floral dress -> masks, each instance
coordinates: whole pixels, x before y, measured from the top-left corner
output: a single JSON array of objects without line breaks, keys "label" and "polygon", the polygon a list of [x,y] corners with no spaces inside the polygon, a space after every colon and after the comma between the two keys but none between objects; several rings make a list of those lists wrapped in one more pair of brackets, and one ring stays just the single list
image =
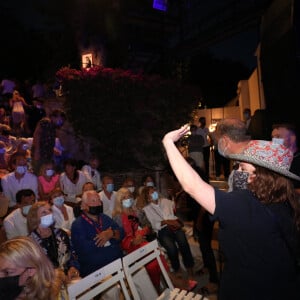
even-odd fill
[{"label": "floral dress", "polygon": [[79,270],[79,263],[77,259],[75,252],[72,247],[71,242],[67,233],[63,230],[59,228],[52,228],[52,235],[47,238],[42,238],[35,229],[30,235],[42,248],[55,267],[62,268],[67,274],[68,269],[72,266]]}]

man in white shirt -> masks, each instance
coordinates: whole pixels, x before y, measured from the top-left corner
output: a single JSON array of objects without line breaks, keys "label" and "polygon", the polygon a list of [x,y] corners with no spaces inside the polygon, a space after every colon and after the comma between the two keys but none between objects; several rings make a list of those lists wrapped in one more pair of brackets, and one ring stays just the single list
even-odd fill
[{"label": "man in white shirt", "polygon": [[3,224],[5,231],[7,239],[11,239],[18,236],[28,236],[27,221],[27,216],[28,212],[32,205],[35,201],[35,196],[34,192],[30,189],[23,189],[18,191],[16,195],[16,199],[18,208],[12,211],[9,215],[4,218]]},{"label": "man in white shirt", "polygon": [[16,193],[23,189],[31,189],[34,193],[37,200],[38,196],[38,181],[36,175],[27,171],[28,167],[26,158],[23,154],[19,154],[15,156],[15,160],[11,162],[14,169],[14,171],[7,174],[1,180],[2,187],[4,195],[9,199],[9,211],[12,211],[15,207],[17,203],[16,200]]},{"label": "man in white shirt", "polygon": [[102,186],[103,190],[99,193],[101,200],[103,204],[103,213],[109,216],[110,217],[112,217],[112,211],[114,210],[116,199],[116,191],[114,191],[114,182],[112,177],[110,176],[105,176],[103,177]]}]

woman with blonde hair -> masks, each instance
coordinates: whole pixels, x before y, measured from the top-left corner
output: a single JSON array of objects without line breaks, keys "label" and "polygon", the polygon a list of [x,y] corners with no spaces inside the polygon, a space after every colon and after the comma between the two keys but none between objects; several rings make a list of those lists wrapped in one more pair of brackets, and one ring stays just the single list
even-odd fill
[{"label": "woman with blonde hair", "polygon": [[65,275],[61,269],[55,269],[39,245],[29,237],[18,237],[5,242],[0,245],[0,299],[10,300],[19,299],[46,300],[67,299]]}]

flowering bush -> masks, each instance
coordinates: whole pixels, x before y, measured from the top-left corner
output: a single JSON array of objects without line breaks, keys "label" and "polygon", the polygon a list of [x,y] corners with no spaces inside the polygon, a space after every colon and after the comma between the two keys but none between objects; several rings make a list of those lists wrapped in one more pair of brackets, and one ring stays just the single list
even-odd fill
[{"label": "flowering bush", "polygon": [[98,152],[102,162],[102,170],[117,171],[128,171],[138,168],[145,168],[152,169],[163,168],[166,162],[161,144],[161,139],[166,132],[179,126],[188,121],[190,114],[200,93],[189,87],[184,86],[177,82],[165,79],[159,76],[148,76],[141,74],[136,74],[128,70],[94,67],[89,69],[77,70],[64,67],[55,74],[62,82],[65,89],[67,89],[65,105],[68,117],[77,133],[84,136],[89,136],[99,141],[93,150]]}]

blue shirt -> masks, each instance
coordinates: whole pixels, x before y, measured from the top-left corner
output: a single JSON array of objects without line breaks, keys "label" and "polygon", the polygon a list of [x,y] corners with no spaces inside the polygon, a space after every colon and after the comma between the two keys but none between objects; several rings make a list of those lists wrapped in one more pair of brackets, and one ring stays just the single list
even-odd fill
[{"label": "blue shirt", "polygon": [[81,267],[80,270],[82,278],[83,277],[97,270],[111,262],[123,256],[123,253],[121,248],[120,243],[124,236],[124,232],[122,228],[108,216],[104,214],[100,214],[101,225],[103,230],[110,228],[120,231],[120,241],[113,238],[109,240],[110,244],[109,246],[97,247],[95,243],[94,239],[97,233],[96,227],[97,228],[96,224],[93,220],[89,219],[92,222],[89,222],[80,216],[72,223],[71,232],[71,239]]}]

